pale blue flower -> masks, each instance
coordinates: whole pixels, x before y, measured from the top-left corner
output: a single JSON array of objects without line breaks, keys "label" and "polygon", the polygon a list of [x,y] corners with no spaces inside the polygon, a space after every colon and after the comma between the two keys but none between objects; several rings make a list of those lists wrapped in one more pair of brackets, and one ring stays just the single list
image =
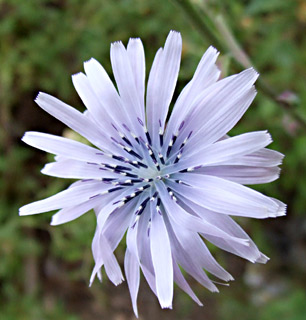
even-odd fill
[{"label": "pale blue flower", "polygon": [[36,99],[37,105],[86,138],[94,147],[62,137],[36,132],[27,132],[22,139],[27,144],[56,155],[55,161],[46,165],[41,172],[55,177],[80,179],[67,189],[49,198],[26,205],[20,209],[20,215],[35,214],[60,209],[52,218],[51,225],[58,225],[77,218],[91,209],[96,212],[97,226],[92,245],[95,264],[91,279],[91,284],[97,274],[100,278],[103,265],[109,278],[116,286],[123,281],[123,275],[113,252],[126,232],[127,246],[124,263],[125,273],[130,291],[135,314],[139,313],[136,304],[140,278],[140,269],[163,308],[172,308],[173,281],[201,306],[199,301],[183,276],[180,267],[211,291],[218,291],[214,282],[210,280],[203,269],[224,281],[232,280],[231,275],[220,266],[212,256],[201,237],[221,248],[251,261],[264,263],[269,259],[261,253],[249,237],[230,216],[261,218],[283,216],[286,208],[283,203],[244,186],[270,182],[278,178],[282,154],[265,148],[272,142],[270,135],[265,131],[246,133],[231,138],[227,135],[246,111],[256,95],[254,84],[258,75],[252,68],[219,81],[220,72],[215,63],[219,53],[211,46],[203,56],[192,79],[183,90],[175,103],[170,119],[166,122],[179,71],[182,43],[180,33],[171,31],[163,48],[159,49],[155,57],[148,80],[145,104],[145,58],[141,39],[130,39],[126,49],[120,41],[111,45],[111,63],[118,91],[101,65],[94,58],[84,63],[85,74],[79,73],[72,77],[75,88],[87,109],[84,114],[48,94],[40,93]]}]

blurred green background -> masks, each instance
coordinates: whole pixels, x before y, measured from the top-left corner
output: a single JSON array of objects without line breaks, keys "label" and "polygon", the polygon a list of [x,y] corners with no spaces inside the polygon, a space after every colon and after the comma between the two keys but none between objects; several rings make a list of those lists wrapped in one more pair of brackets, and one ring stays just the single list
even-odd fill
[{"label": "blurred green background", "polygon": [[[111,42],[121,40],[126,44],[129,37],[141,37],[146,50],[147,74],[156,50],[163,44],[170,29],[181,31],[183,38],[183,54],[176,96],[191,77],[202,54],[211,43],[208,36],[184,8],[178,4],[182,1],[155,0],[0,0],[0,230],[0,320],[23,320],[58,319],[77,320],[112,319],[117,320],[134,319],[126,283],[117,288],[105,278],[102,284],[95,282],[92,288],[87,288],[92,266],[91,243],[95,226],[95,218],[92,212],[66,225],[55,227],[49,226],[51,213],[30,217],[18,217],[18,210],[20,206],[56,193],[68,185],[69,181],[43,176],[39,171],[51,156],[26,146],[19,140],[25,131],[33,130],[62,135],[71,135],[61,123],[41,110],[33,101],[39,90],[47,92],[80,109],[85,110],[72,85],[70,75],[82,71],[82,62],[92,57],[98,59],[110,74],[109,47]],[[236,134],[248,131],[268,129],[275,141],[271,147],[285,154],[281,178],[274,183],[255,187],[259,190],[288,204],[288,215],[282,218],[257,221],[243,218],[239,221],[256,242],[261,250],[271,258],[267,265],[255,265],[217,249],[211,248],[218,261],[231,272],[236,280],[228,287],[220,287],[220,294],[210,293],[190,279],[191,284],[204,304],[202,308],[193,303],[189,297],[175,288],[174,310],[161,310],[156,299],[142,278],[139,300],[140,319],[233,319],[256,320],[282,319],[301,320],[306,318],[306,176],[306,128],[296,119],[306,117],[306,1],[260,0],[193,0],[192,4],[204,21],[209,14],[210,31],[225,45],[230,38],[218,27],[218,21],[232,33],[268,85],[286,101],[284,107],[265,95],[259,87],[256,100],[232,133]],[[224,75],[241,71],[226,44],[221,50],[219,65]],[[123,263],[124,243],[116,251],[119,262]]]}]

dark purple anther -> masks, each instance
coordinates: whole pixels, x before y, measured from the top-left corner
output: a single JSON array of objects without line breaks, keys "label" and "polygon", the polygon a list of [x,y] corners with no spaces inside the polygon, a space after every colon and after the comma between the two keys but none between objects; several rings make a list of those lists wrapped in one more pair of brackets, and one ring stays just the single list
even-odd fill
[{"label": "dark purple anther", "polygon": [[178,130],[180,131],[183,127],[185,122],[186,121],[182,121],[180,125]]},{"label": "dark purple anther", "polygon": [[102,194],[97,194],[95,195],[90,197],[89,199],[92,199],[97,197],[101,195]]},{"label": "dark purple anther", "polygon": [[123,123],[122,125],[126,130],[130,132],[130,130],[127,125]]},{"label": "dark purple anther", "polygon": [[144,126],[144,124],[142,120],[138,117],[137,118],[137,119],[140,124],[140,125]]}]

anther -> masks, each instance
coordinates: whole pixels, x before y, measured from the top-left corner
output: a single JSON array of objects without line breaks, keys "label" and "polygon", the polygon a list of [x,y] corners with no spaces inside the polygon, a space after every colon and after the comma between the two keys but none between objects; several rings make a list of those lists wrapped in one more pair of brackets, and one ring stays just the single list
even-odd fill
[{"label": "anther", "polygon": [[124,150],[130,154],[135,156],[136,157],[141,160],[143,160],[143,158],[138,154],[130,148],[126,147],[123,147]]},{"label": "anther", "polygon": [[162,164],[164,165],[165,163],[163,156],[160,152],[158,155],[158,156]]},{"label": "anther", "polygon": [[150,199],[149,197],[147,198],[142,202],[138,208],[138,210],[134,213],[137,215],[141,215],[145,208],[147,203]]},{"label": "anther", "polygon": [[160,124],[159,135],[160,145],[162,148],[163,144],[163,131],[161,121],[159,118],[159,126]]},{"label": "anther", "polygon": [[174,162],[175,163],[177,163],[180,159],[182,156],[182,154],[183,150],[181,150],[177,156]]},{"label": "anther", "polygon": [[155,200],[155,199],[158,194],[157,190],[150,199],[151,202]]},{"label": "anther", "polygon": [[156,210],[161,216],[162,214],[162,213],[160,209],[160,207],[161,201],[159,197],[157,200],[156,209]]},{"label": "anther", "polygon": [[151,139],[150,135],[147,128],[145,126],[144,132],[145,130],[145,134],[147,138],[149,144],[151,145],[152,142]]}]

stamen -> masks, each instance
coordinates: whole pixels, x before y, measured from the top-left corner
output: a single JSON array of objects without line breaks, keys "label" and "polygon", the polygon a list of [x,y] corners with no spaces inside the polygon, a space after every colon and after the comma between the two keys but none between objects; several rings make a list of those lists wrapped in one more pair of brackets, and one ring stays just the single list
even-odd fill
[{"label": "stamen", "polygon": [[160,145],[162,148],[163,144],[163,131],[161,121],[159,118],[159,126],[160,124],[159,135]]},{"label": "stamen", "polygon": [[155,200],[155,199],[158,194],[157,190],[150,199],[151,202]]},{"label": "stamen", "polygon": [[136,189],[138,191],[142,191],[150,187],[150,184],[143,186]]},{"label": "stamen", "polygon": [[193,132],[192,130],[187,137],[185,139],[181,145],[179,149],[180,150],[185,146],[187,142],[190,138]]},{"label": "stamen", "polygon": [[141,216],[137,215],[134,223],[131,227],[133,230],[134,228],[136,225],[136,224],[140,217]]},{"label": "stamen", "polygon": [[129,147],[125,147],[124,145],[123,149],[130,154],[136,157],[141,160],[143,160],[143,158],[138,154],[130,148]]},{"label": "stamen", "polygon": [[160,209],[160,207],[161,201],[159,197],[157,200],[156,209],[156,210],[161,216],[162,214],[162,213]]},{"label": "stamen", "polygon": [[138,117],[137,118],[137,119],[140,124],[140,125],[144,127],[144,124],[142,120]]},{"label": "stamen", "polygon": [[180,159],[182,156],[183,149],[182,149],[177,156],[174,162],[175,163],[177,163]]},{"label": "stamen", "polygon": [[101,166],[106,168],[119,170],[120,171],[131,171],[132,169],[127,167],[118,165],[114,165],[104,164],[102,162]]},{"label": "stamen", "polygon": [[123,187],[117,187],[107,190],[107,193],[109,193],[123,189]]},{"label": "stamen", "polygon": [[167,190],[171,198],[175,201],[177,201],[177,199],[174,195],[173,191],[168,187],[167,186]]},{"label": "stamen", "polygon": [[124,141],[129,145],[132,147],[133,146],[131,142],[130,142],[126,136],[124,136],[120,131],[119,134],[123,141]]},{"label": "stamen", "polygon": [[150,235],[151,222],[151,218],[150,217],[148,224],[147,236],[149,237]]},{"label": "stamen", "polygon": [[183,120],[180,125],[178,130],[179,130],[180,132],[183,127],[185,123],[185,121]]},{"label": "stamen", "polygon": [[137,136],[132,132],[130,132],[130,133],[138,144],[140,144],[140,142]]},{"label": "stamen", "polygon": [[168,158],[169,156],[172,148],[173,142],[173,135],[172,138],[169,143],[166,154],[167,156]]},{"label": "stamen", "polygon": [[153,144],[152,143],[150,135],[147,128],[145,126],[144,132],[145,130],[145,134],[147,138],[149,145]]},{"label": "stamen", "polygon": [[133,178],[139,178],[139,176],[134,174],[126,173],[125,176]]},{"label": "stamen", "polygon": [[115,180],[115,178],[102,178],[101,181],[106,182],[111,182]]},{"label": "stamen", "polygon": [[158,163],[154,153],[151,147],[148,143],[145,143],[146,146],[149,153],[149,154],[158,170],[160,170],[160,167]]},{"label": "stamen", "polygon": [[139,215],[140,216],[143,212],[146,206],[146,205],[150,199],[150,197],[149,197],[145,199],[140,205],[135,213],[135,215]]},{"label": "stamen", "polygon": [[147,165],[142,163],[143,162],[137,162],[137,165],[144,168],[148,168],[148,166]]},{"label": "stamen", "polygon": [[164,165],[165,163],[163,156],[160,152],[158,155],[158,156],[162,164]]},{"label": "stamen", "polygon": [[143,192],[141,191],[143,190],[139,190],[135,189],[138,190],[129,195],[125,197],[120,200],[117,201],[113,203],[113,205],[121,202],[123,203],[119,206],[121,206],[125,204]]},{"label": "stamen", "polygon": [[92,199],[102,195],[103,194],[97,194],[95,195],[88,198],[91,199]]}]

